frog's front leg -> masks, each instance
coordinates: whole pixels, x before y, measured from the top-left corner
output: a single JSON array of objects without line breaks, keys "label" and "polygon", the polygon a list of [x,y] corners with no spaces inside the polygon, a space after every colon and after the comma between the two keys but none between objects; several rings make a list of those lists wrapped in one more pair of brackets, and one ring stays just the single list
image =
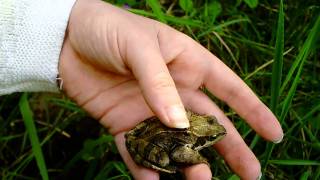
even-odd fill
[{"label": "frog's front leg", "polygon": [[185,146],[178,146],[172,151],[170,155],[172,160],[173,160],[178,163],[195,164],[201,163],[205,163],[208,164],[207,159],[202,156],[201,155],[198,151],[196,151],[189,147]]}]

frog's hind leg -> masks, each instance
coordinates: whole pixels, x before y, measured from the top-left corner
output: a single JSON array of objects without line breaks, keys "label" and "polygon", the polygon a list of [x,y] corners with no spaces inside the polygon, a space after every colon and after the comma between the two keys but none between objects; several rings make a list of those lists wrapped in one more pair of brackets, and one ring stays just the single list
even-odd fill
[{"label": "frog's hind leg", "polygon": [[155,165],[143,158],[139,154],[135,154],[134,156],[134,160],[137,164],[142,165],[146,167],[154,169],[160,171],[168,173],[175,173],[177,169],[176,167],[168,165],[167,166],[162,168]]},{"label": "frog's hind leg", "polygon": [[152,164],[157,165],[160,167],[164,167],[168,166],[170,162],[168,154],[160,147],[154,144],[143,139],[138,139],[134,137],[129,137],[126,141],[126,145],[129,152],[134,159],[138,163],[142,161],[140,159],[144,160],[144,159]]},{"label": "frog's hind leg", "polygon": [[142,160],[141,163],[143,166],[147,167],[160,171],[168,173],[176,173],[177,169],[176,167],[168,165],[168,166],[162,168],[157,166],[146,160]]},{"label": "frog's hind leg", "polygon": [[172,160],[173,160],[178,163],[195,164],[204,163],[208,164],[207,160],[197,151],[193,150],[192,148],[185,146],[178,146],[172,151],[170,155]]}]

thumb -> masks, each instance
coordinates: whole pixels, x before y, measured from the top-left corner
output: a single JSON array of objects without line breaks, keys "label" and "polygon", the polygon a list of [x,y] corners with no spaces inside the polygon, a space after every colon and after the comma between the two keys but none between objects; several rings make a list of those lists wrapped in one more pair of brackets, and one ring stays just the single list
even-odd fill
[{"label": "thumb", "polygon": [[159,51],[155,50],[157,48],[147,48],[142,52],[140,51],[135,54],[132,54],[130,59],[128,63],[133,73],[137,79],[141,88],[144,97],[146,101],[152,110],[166,126],[177,128],[185,128],[189,127],[189,122],[187,118],[185,110],[176,88],[176,87],[167,67],[165,62],[162,57]]}]

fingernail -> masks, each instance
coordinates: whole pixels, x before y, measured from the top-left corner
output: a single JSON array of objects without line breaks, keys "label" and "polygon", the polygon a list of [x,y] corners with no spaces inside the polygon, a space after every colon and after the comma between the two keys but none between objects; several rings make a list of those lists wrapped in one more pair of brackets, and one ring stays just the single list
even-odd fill
[{"label": "fingernail", "polygon": [[257,178],[257,180],[260,180],[262,176],[262,175],[261,171],[260,174]]},{"label": "fingernail", "polygon": [[173,127],[178,128],[188,128],[190,126],[189,121],[187,118],[185,111],[182,105],[175,105],[168,108],[167,109],[167,113],[169,120]]},{"label": "fingernail", "polygon": [[283,133],[280,138],[272,142],[276,144],[277,144],[281,142],[282,142],[284,135]]}]

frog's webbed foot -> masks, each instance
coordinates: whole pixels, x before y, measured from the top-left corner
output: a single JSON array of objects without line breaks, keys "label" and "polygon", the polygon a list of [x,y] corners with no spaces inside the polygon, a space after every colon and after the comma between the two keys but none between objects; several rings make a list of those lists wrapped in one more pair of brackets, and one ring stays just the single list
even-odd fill
[{"label": "frog's webbed foot", "polygon": [[189,147],[185,146],[178,146],[172,151],[170,155],[172,160],[173,160],[178,163],[195,164],[204,163],[208,164],[207,159],[202,156],[198,151],[196,151]]}]

